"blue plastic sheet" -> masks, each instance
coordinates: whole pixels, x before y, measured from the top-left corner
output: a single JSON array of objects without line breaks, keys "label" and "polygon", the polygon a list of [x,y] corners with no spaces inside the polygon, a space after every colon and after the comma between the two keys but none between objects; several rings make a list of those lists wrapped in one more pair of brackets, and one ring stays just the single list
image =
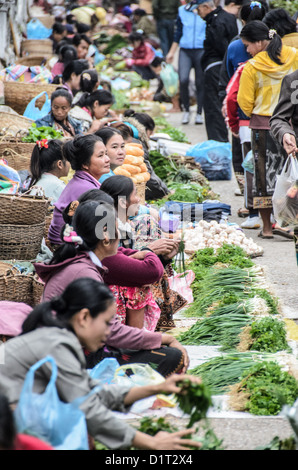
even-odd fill
[{"label": "blue plastic sheet", "polygon": [[209,140],[198,144],[197,144],[189,148],[186,153],[187,156],[192,156],[196,162],[200,163],[202,169],[206,177],[209,181],[222,180],[230,180],[232,177],[232,153],[231,144],[228,142],[218,142],[213,140]]}]

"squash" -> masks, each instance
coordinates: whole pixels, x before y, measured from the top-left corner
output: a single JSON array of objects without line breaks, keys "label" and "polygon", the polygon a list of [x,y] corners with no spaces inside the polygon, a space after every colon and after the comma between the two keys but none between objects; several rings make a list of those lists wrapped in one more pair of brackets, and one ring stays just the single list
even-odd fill
[{"label": "squash", "polygon": [[131,175],[130,172],[129,172],[123,168],[121,167],[123,166],[120,166],[115,168],[114,173],[116,175],[122,175],[128,177],[132,176]]},{"label": "squash", "polygon": [[136,146],[131,146],[133,145],[126,144],[125,146],[126,154],[129,155],[135,156],[139,157],[144,155],[144,150]]}]

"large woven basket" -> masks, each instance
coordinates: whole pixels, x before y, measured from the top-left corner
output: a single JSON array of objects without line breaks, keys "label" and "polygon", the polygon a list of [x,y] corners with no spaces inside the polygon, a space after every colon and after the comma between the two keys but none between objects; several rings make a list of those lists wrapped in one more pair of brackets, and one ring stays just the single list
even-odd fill
[{"label": "large woven basket", "polygon": [[33,18],[39,20],[46,28],[51,29],[55,21],[55,16],[53,15],[48,15],[47,13],[47,15],[35,17]]},{"label": "large woven basket", "polygon": [[14,267],[12,261],[0,261],[0,301],[22,302],[33,307],[40,303],[44,287],[44,284],[33,274],[21,274],[18,269]]},{"label": "large woven basket", "polygon": [[29,170],[30,168],[31,155],[35,145],[35,143],[29,143],[21,142],[17,139],[11,140],[6,139],[1,141],[0,138],[0,157],[7,161],[7,164],[13,168],[17,171],[22,170]]},{"label": "large woven basket", "polygon": [[31,40],[26,39],[21,42],[21,54],[23,55],[27,55],[34,54],[32,55],[41,54],[49,57],[53,56],[53,43],[50,39],[36,40],[31,39]]},{"label": "large woven basket", "polygon": [[0,224],[23,225],[33,225],[43,223],[45,223],[50,204],[50,200],[43,196],[32,196],[28,194],[20,194],[12,195],[0,193]]},{"label": "large woven basket", "polygon": [[[49,98],[56,89],[58,85],[36,83],[38,84],[19,82],[4,82],[4,94],[5,104],[9,106],[19,114],[22,115],[30,101],[37,96],[40,92],[46,91]],[[40,110],[45,101],[45,95],[44,95],[36,101],[36,105]]]},{"label": "large woven basket", "polygon": [[22,225],[4,224],[0,225],[0,259],[3,260],[13,260],[11,259],[29,261],[35,260],[40,250],[44,232],[45,222],[32,225]]},{"label": "large woven basket", "polygon": [[6,263],[0,260],[0,301],[22,302],[31,306],[33,302],[32,289],[32,275],[20,274],[18,270],[14,268],[12,263]]},{"label": "large woven basket", "polygon": [[7,112],[0,111],[0,134],[6,133],[10,133],[11,135],[15,135],[19,132],[23,130],[23,131],[27,131],[31,126],[34,121],[25,117],[24,116]]},{"label": "large woven basket", "polygon": [[48,59],[48,57],[43,55],[37,54],[35,55],[30,55],[19,58],[15,63],[18,65],[22,65],[30,67],[33,66],[40,66],[46,63]]},{"label": "large woven basket", "polygon": [[137,193],[140,199],[140,204],[145,204],[145,199],[146,183],[144,182],[140,182],[142,183],[137,183],[135,184]]}]

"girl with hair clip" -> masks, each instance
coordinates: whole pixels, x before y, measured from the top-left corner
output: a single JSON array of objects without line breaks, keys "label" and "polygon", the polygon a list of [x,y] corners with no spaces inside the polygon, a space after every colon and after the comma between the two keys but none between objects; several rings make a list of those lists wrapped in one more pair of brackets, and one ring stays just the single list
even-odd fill
[{"label": "girl with hair clip", "polygon": [[66,89],[72,96],[72,97],[79,91],[80,87],[80,79],[82,72],[88,68],[89,65],[87,60],[78,59],[71,62],[66,66],[63,72],[61,77],[62,87]]},{"label": "girl with hair clip", "polygon": [[268,12],[262,21],[271,29],[275,29],[282,40],[283,45],[298,48],[298,40],[297,23],[289,14],[284,8],[276,8]]},{"label": "girl with hair clip", "polygon": [[73,137],[78,134],[82,134],[82,129],[80,121],[77,120],[68,115],[70,111],[72,102],[72,96],[66,89],[62,88],[58,88],[52,93],[51,98],[51,111],[46,115],[42,118],[35,121],[36,127],[41,127],[43,126],[52,127],[57,130],[61,131],[62,135],[65,137]]},{"label": "girl with hair clip", "polygon": [[269,120],[277,104],[280,91],[282,78],[298,68],[298,51],[294,48],[283,45],[280,37],[275,30],[270,30],[263,21],[252,21],[245,25],[241,31],[240,36],[248,52],[253,57],[245,65],[241,75],[237,100],[240,107],[250,120],[249,126],[252,131],[251,143],[254,160],[254,173],[252,193],[253,197],[253,208],[258,209],[262,219],[263,228],[259,234],[261,238],[269,239],[273,238],[271,217],[272,211],[272,196],[274,192],[276,177],[282,170],[285,160],[286,154],[283,148],[273,137],[270,128]]},{"label": "girl with hair clip", "polygon": [[110,162],[109,158],[106,154],[106,148],[101,138],[92,134],[78,136],[64,143],[63,148],[63,154],[66,160],[70,162],[71,167],[74,172],[73,176],[66,186],[55,205],[52,222],[49,229],[48,238],[52,245],[56,246],[62,244],[61,235],[61,230],[64,224],[62,213],[66,206],[86,191],[95,188],[100,189],[99,180],[103,173],[108,173],[110,169]]},{"label": "girl with hair clip", "polygon": [[[49,355],[55,360],[58,371],[56,382],[57,392],[60,398],[66,403],[70,403],[77,399],[86,397],[79,408],[85,413],[87,429],[90,436],[110,449],[126,449],[132,447],[146,450],[171,450],[188,449],[188,446],[200,447],[199,443],[186,438],[187,434],[194,433],[194,428],[172,433],[159,433],[154,437],[137,430],[115,415],[112,411],[127,412],[132,404],[141,399],[161,393],[181,393],[178,382],[185,378],[185,375],[173,374],[160,384],[155,385],[135,386],[131,384],[111,384],[103,385],[97,380],[91,378],[86,368],[86,363],[82,348],[87,348],[92,352],[103,347],[111,332],[115,311],[115,303],[112,293],[104,284],[93,279],[83,277],[72,282],[56,297],[35,307],[24,322],[22,334],[5,344],[5,364],[1,364],[1,375],[0,392],[6,396],[10,405],[16,405],[19,401],[26,374],[35,363]],[[34,379],[35,393],[42,393],[48,384],[52,372],[50,362],[45,362],[40,368]],[[194,383],[200,383],[202,379],[186,375]]]},{"label": "girl with hair clip", "polygon": [[70,163],[65,158],[62,151],[63,142],[60,140],[45,140],[37,141],[31,156],[30,167],[30,177],[28,189],[34,186],[34,189],[31,190],[31,195],[36,193],[36,188],[42,188],[46,197],[51,199],[51,204],[54,205],[65,188],[65,183],[59,178],[67,176],[70,167]]},{"label": "girl with hair clip", "polygon": [[[62,236],[64,243],[56,250],[50,263],[35,263],[35,270],[45,284],[43,300],[49,300],[60,294],[67,285],[74,280],[86,276],[108,284],[129,287],[139,287],[156,282],[163,274],[163,265],[155,254],[148,250],[140,252],[135,250],[118,247],[119,243],[117,227],[116,212],[114,205],[110,205],[102,195],[93,191],[92,197],[89,191],[68,206],[66,220],[69,224],[61,228]],[[112,323],[111,332],[104,347],[93,353],[86,351],[87,368],[92,368],[100,361],[106,357],[116,357],[120,365],[133,362],[154,363],[158,371],[165,376],[178,371],[185,371],[189,363],[188,356],[184,348],[172,336],[148,331],[142,328],[134,328],[121,322],[115,317]]]}]

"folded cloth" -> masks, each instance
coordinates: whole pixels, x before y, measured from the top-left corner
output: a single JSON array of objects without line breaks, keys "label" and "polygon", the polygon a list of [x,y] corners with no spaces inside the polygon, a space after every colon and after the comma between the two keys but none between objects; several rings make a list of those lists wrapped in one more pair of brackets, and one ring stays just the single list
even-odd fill
[{"label": "folded cloth", "polygon": [[20,302],[4,301],[0,301],[0,334],[6,336],[14,337],[20,334],[22,330],[22,325],[25,320],[29,314],[32,310],[32,308],[24,303]]}]

